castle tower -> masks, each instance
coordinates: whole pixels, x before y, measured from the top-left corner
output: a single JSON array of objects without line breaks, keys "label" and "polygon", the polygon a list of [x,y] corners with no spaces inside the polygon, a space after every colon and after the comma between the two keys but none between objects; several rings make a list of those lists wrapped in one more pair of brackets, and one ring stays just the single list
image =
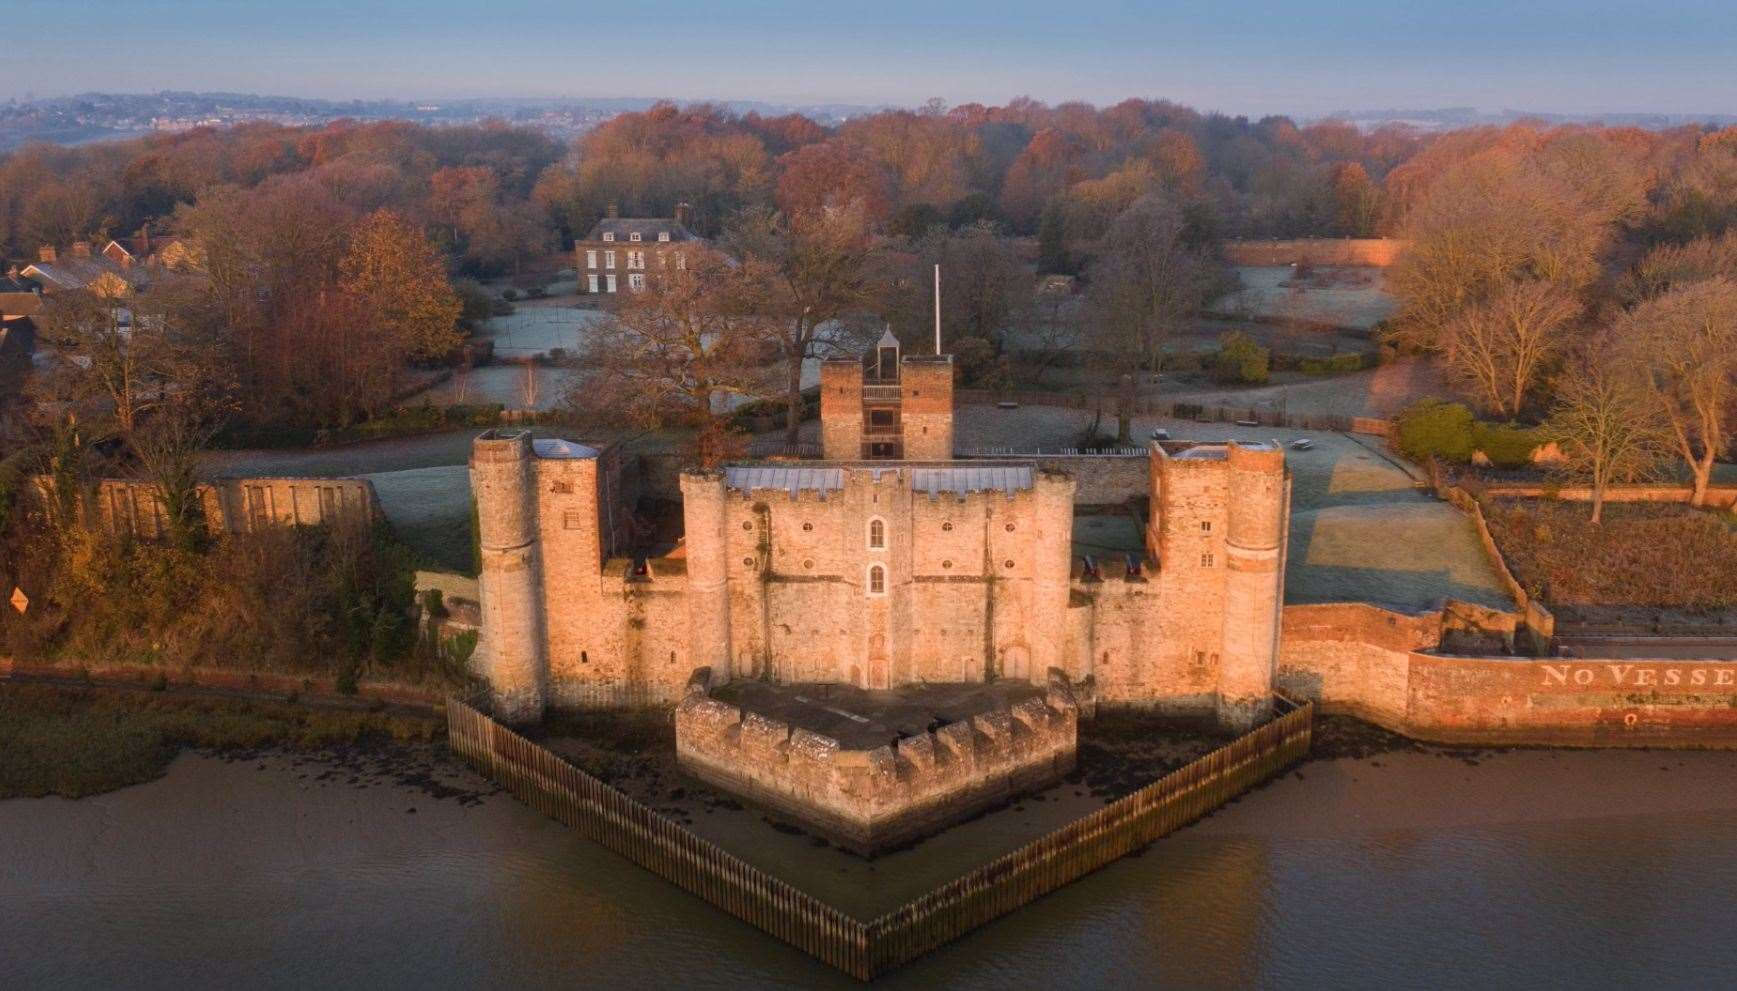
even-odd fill
[{"label": "castle tower", "polygon": [[687,564],[687,605],[689,621],[689,653],[693,667],[710,666],[714,685],[729,681],[731,670],[731,631],[727,569],[729,551],[727,540],[728,497],[723,472],[685,472],[679,477],[683,499]]},{"label": "castle tower", "polygon": [[495,714],[505,722],[535,722],[542,718],[547,696],[547,663],[537,506],[537,478],[530,432],[490,430],[474,441],[470,467],[471,483],[476,505],[481,566],[479,592],[484,637],[477,649],[477,671],[489,684]]},{"label": "castle tower", "polygon": [[1225,542],[1225,578],[1223,624],[1223,654],[1219,671],[1218,720],[1229,729],[1246,730],[1271,715],[1271,691],[1280,630],[1283,582],[1284,547],[1288,528],[1288,483],[1282,449],[1275,447],[1246,447],[1232,442],[1228,447],[1228,525]]},{"label": "castle tower", "polygon": [[862,458],[864,415],[864,364],[857,358],[827,360],[821,366],[821,416],[822,456],[828,460],[854,461]]},{"label": "castle tower", "polygon": [[1032,648],[1031,679],[1034,683],[1045,684],[1051,667],[1066,669],[1065,646],[1072,571],[1073,507],[1076,485],[1073,478],[1063,473],[1038,471],[1035,478],[1035,526],[1033,615],[1028,619]]},{"label": "castle tower", "polygon": [[900,390],[900,418],[903,458],[916,461],[945,461],[953,459],[953,398],[954,372],[951,355],[906,356],[901,359]]}]

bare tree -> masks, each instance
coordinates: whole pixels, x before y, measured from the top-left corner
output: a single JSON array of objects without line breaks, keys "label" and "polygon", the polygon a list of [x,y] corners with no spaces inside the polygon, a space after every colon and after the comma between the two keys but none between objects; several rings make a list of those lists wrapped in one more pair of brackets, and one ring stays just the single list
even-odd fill
[{"label": "bare tree", "polygon": [[1517,415],[1550,362],[1559,355],[1567,343],[1568,329],[1582,309],[1574,295],[1557,284],[1539,281],[1505,283],[1487,299],[1471,306],[1449,321],[1442,329],[1442,350],[1450,373],[1471,384],[1489,409],[1507,418]]},{"label": "bare tree", "polygon": [[198,489],[200,478],[200,455],[215,433],[214,421],[208,414],[207,403],[198,396],[182,394],[173,397],[153,412],[129,438],[129,446],[137,460],[141,476],[154,486],[163,509],[171,541],[182,549],[194,549],[206,536],[206,522]]},{"label": "bare tree", "polygon": [[649,430],[691,425],[698,429],[697,452],[700,464],[713,467],[729,455],[727,415],[734,402],[762,398],[776,393],[777,368],[767,362],[780,345],[757,312],[753,289],[740,269],[709,253],[698,253],[684,269],[669,272],[656,289],[630,295],[618,314],[592,325],[566,402],[570,410],[583,419],[623,420]]},{"label": "bare tree", "polygon": [[1670,289],[1623,315],[1616,328],[1627,358],[1645,373],[1653,399],[1668,428],[1670,446],[1689,470],[1693,481],[1692,506],[1704,506],[1715,462],[1731,441],[1733,416],[1737,416],[1737,282],[1720,276]]},{"label": "bare tree", "polygon": [[866,304],[871,296],[871,282],[866,263],[870,253],[863,204],[854,202],[847,206],[789,218],[766,211],[744,211],[729,231],[729,244],[744,259],[743,278],[757,284],[753,308],[768,322],[783,361],[787,444],[797,442],[802,415],[801,378],[804,362],[852,351],[865,335],[857,322],[846,319]]},{"label": "bare tree", "polygon": [[1606,490],[1614,483],[1637,480],[1656,467],[1665,444],[1665,428],[1643,371],[1606,342],[1597,342],[1571,361],[1558,387],[1550,421],[1553,432],[1562,440],[1566,470],[1589,478],[1593,494],[1591,521],[1600,524]]},{"label": "bare tree", "polygon": [[1094,349],[1103,354],[1134,357],[1141,367],[1155,370],[1161,362],[1166,345],[1183,320],[1203,304],[1213,282],[1211,265],[1202,255],[1187,248],[1183,241],[1184,217],[1173,202],[1158,196],[1146,196],[1136,201],[1114,221],[1105,240],[1107,248],[1091,271],[1091,301],[1094,317],[1092,332]]}]

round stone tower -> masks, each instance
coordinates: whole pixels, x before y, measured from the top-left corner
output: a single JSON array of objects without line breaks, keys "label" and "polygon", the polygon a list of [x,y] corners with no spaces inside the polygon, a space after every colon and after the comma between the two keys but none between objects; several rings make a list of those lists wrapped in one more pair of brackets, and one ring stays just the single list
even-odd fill
[{"label": "round stone tower", "polygon": [[506,722],[523,723],[541,720],[546,702],[548,674],[540,550],[538,536],[536,464],[529,431],[488,431],[474,442],[470,466],[471,484],[476,506],[481,564],[479,590],[483,635],[477,650],[477,671],[488,682],[495,715]]},{"label": "round stone tower", "polygon": [[1282,568],[1288,506],[1288,485],[1282,448],[1263,446],[1247,447],[1233,443],[1228,446],[1228,530],[1225,541],[1225,577],[1222,654],[1217,705],[1220,724],[1242,732],[1271,715],[1272,683],[1278,646],[1283,581]]},{"label": "round stone tower", "polygon": [[727,534],[728,494],[723,471],[690,471],[679,476],[683,499],[687,577],[686,595],[689,617],[689,655],[695,667],[710,666],[713,684],[727,683],[731,674],[730,618],[727,579],[728,551]]}]

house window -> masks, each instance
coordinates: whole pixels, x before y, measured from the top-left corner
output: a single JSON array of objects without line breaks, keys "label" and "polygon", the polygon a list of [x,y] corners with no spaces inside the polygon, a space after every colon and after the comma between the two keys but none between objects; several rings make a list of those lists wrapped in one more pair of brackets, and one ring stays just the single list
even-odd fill
[{"label": "house window", "polygon": [[660,265],[660,269],[668,269],[668,255],[660,250],[657,254]]},{"label": "house window", "polygon": [[881,596],[885,594],[885,571],[883,566],[877,564],[869,567],[868,571],[867,594],[874,596]]},{"label": "house window", "polygon": [[604,232],[602,239],[606,242],[615,242],[615,236],[613,232]]},{"label": "house window", "polygon": [[609,250],[604,253],[605,269],[616,269],[616,251]]},{"label": "house window", "polygon": [[594,273],[588,275],[588,291],[594,294],[599,291],[599,276]]},{"label": "house window", "polygon": [[1202,521],[1200,526],[1201,532],[1211,532],[1212,528],[1212,523],[1209,521]]},{"label": "house window", "polygon": [[637,269],[643,270],[645,268],[644,259],[644,253],[641,251],[629,251],[627,254],[627,269]]},{"label": "house window", "polygon": [[615,274],[611,273],[606,276],[606,292],[614,294],[617,290],[617,278]]},{"label": "house window", "polygon": [[659,231],[657,240],[660,242],[666,242],[670,241],[670,233],[667,231]]},{"label": "house window", "polygon": [[628,285],[630,290],[635,292],[642,291],[645,287],[645,275],[638,273],[633,273],[628,276]]},{"label": "house window", "polygon": [[586,254],[586,267],[590,269],[597,269],[597,251],[594,249],[587,249]]},{"label": "house window", "polygon": [[886,545],[885,540],[885,524],[880,518],[874,518],[869,521],[868,532],[868,548],[873,549],[884,549]]},{"label": "house window", "polygon": [[641,234],[638,232],[632,232],[630,235],[630,241],[634,242],[638,242],[642,240]]},{"label": "house window", "polygon": [[683,253],[678,252],[676,255],[676,268],[679,270],[686,270],[685,257]]},{"label": "house window", "polygon": [[1200,558],[1200,566],[1206,568],[1210,568],[1214,566],[1214,555],[1210,552],[1202,554]]}]

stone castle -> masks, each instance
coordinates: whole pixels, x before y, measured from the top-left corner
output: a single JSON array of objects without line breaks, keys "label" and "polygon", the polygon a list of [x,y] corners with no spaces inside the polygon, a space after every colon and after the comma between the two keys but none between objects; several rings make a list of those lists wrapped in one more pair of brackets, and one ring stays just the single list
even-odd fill
[{"label": "stone castle", "polygon": [[862,358],[825,362],[821,387],[822,460],[746,462],[680,474],[682,536],[673,546],[639,554],[632,547],[635,482],[619,450],[495,429],[476,439],[470,467],[478,518],[482,633],[474,664],[490,687],[496,712],[511,720],[536,721],[547,706],[577,708],[678,703],[695,671],[707,668],[712,685],[737,680],[843,684],[865,689],[1014,680],[1043,686],[1056,671],[1100,703],[1212,716],[1231,729],[1251,726],[1269,713],[1279,638],[1290,484],[1282,450],[1271,445],[1154,442],[1149,448],[1142,550],[1111,562],[1074,551],[1075,502],[1091,501],[1072,472],[1035,460],[953,458],[953,365],[949,356],[906,356],[889,336]]}]

